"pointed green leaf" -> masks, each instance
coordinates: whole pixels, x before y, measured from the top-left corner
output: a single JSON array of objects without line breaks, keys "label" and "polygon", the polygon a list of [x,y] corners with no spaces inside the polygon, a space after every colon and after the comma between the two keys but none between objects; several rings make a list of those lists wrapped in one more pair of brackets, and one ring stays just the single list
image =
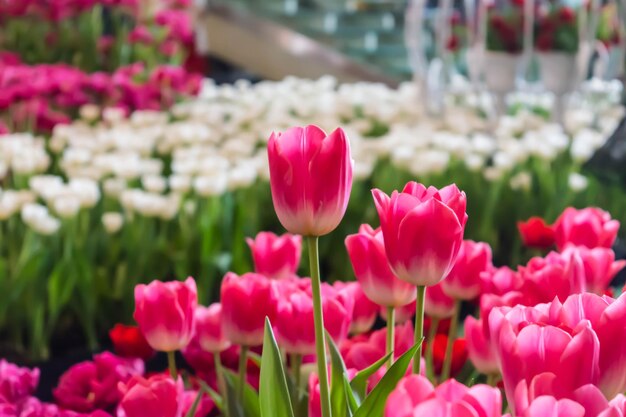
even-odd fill
[{"label": "pointed green leaf", "polygon": [[359,404],[354,394],[351,385],[350,387],[350,382],[348,379],[347,375],[344,375],[343,381],[344,383],[344,387],[346,394],[348,402],[348,404],[351,414],[354,414],[357,410],[359,406]]},{"label": "pointed green leaf", "polygon": [[203,381],[202,380],[198,380],[199,383],[202,388],[209,396],[213,401],[217,408],[221,411],[223,410],[224,405],[222,396],[217,392],[214,390]]},{"label": "pointed green leaf", "polygon": [[261,364],[260,383],[259,397],[260,399],[260,417],[294,417],[294,414],[284,371],[281,355],[274,336],[269,319],[270,318],[266,318],[265,327],[265,331]]},{"label": "pointed green leaf", "polygon": [[352,416],[348,406],[348,401],[344,383],[344,376],[347,376],[347,369],[339,351],[331,336],[326,331],[326,337],[329,348],[332,368],[331,369],[331,385],[330,390],[332,417],[348,417]]},{"label": "pointed green leaf", "polygon": [[194,417],[197,409],[201,400],[204,390],[201,388],[198,392],[194,401],[190,409],[186,415],[184,416],[187,417]]},{"label": "pointed green leaf", "polygon": [[367,368],[362,370],[354,377],[350,383],[350,385],[357,400],[360,403],[365,399],[368,379],[382,367],[389,359],[394,352],[389,353]]},{"label": "pointed green leaf", "polygon": [[421,344],[421,342],[414,346],[405,353],[392,365],[379,382],[365,399],[363,403],[354,415],[354,417],[382,417],[384,412],[384,408],[389,395],[395,388],[397,384],[406,373],[406,371],[417,350]]}]

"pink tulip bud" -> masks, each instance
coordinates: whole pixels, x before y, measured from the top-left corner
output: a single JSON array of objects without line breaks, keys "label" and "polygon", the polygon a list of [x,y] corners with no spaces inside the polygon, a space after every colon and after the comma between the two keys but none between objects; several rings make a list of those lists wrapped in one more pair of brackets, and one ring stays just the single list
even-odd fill
[{"label": "pink tulip bud", "polygon": [[564,254],[575,254],[580,256],[584,269],[585,284],[587,291],[600,295],[604,294],[613,279],[626,265],[626,260],[621,260],[615,261],[615,254],[613,250],[608,248],[598,247],[590,249],[584,246],[579,246],[567,245],[563,251]]},{"label": "pink tulip bud", "polygon": [[334,283],[334,287],[345,294],[346,296],[354,301],[354,306],[353,313],[351,318],[350,333],[354,335],[368,332],[373,326],[378,315],[379,307],[371,301],[366,295],[358,282],[344,282],[338,281]]},{"label": "pink tulip bud", "polygon": [[541,396],[536,399],[524,413],[523,417],[585,417],[585,409],[579,404],[571,400],[565,399],[558,400],[551,396]]},{"label": "pink tulip bud", "polygon": [[495,374],[499,373],[497,354],[493,345],[487,336],[484,328],[483,319],[477,320],[472,316],[468,316],[465,321],[464,329],[465,327],[466,346],[469,358],[476,369],[483,374]]},{"label": "pink tulip bud", "polygon": [[199,343],[203,350],[213,353],[222,352],[230,347],[230,341],[227,340],[222,329],[222,308],[220,303],[214,303],[208,307],[198,306],[195,311],[195,322],[196,324],[195,333]]},{"label": "pink tulip bud", "polygon": [[281,223],[289,232],[306,236],[321,236],[329,233],[337,227],[346,211],[352,184],[353,159],[351,159],[349,142],[343,130],[339,128],[328,135],[318,127],[310,125],[305,127],[294,127],[281,134],[273,133],[269,139],[268,145],[271,191],[275,210]]},{"label": "pink tulip bud", "polygon": [[37,387],[39,380],[40,372],[38,368],[31,369],[27,368],[22,368],[10,363],[3,359],[0,359],[0,403],[5,402],[15,404],[32,395]]},{"label": "pink tulip bud", "polygon": [[616,238],[620,225],[619,221],[612,219],[609,213],[598,208],[590,207],[579,210],[569,206],[560,216],[554,224],[556,244],[560,251],[569,243],[579,246],[585,246],[589,248],[600,247],[610,248],[613,244]]},{"label": "pink tulip bud", "polygon": [[389,266],[385,250],[382,232],[380,228],[374,229],[364,223],[360,228],[358,234],[349,235],[344,241],[357,279],[368,298],[379,305],[387,307],[400,307],[415,301],[416,295],[416,287],[396,277]]},{"label": "pink tulip bud", "polygon": [[124,393],[118,408],[117,417],[143,417],[147,416],[156,417],[182,417],[183,405],[183,392],[184,388],[182,378],[175,381],[168,375],[160,374],[146,379],[139,376],[134,377],[126,384],[120,384],[120,390]]},{"label": "pink tulip bud", "polygon": [[225,337],[233,343],[245,346],[257,346],[263,343],[265,320],[267,316],[273,322],[276,309],[277,295],[276,289],[272,282],[262,275],[251,273],[244,274],[240,277],[234,273],[230,272],[225,275],[221,287],[222,322]]},{"label": "pink tulip bud", "polygon": [[481,242],[475,242],[471,240],[464,240],[462,243],[453,267],[445,280],[441,283],[443,291],[449,296],[458,300],[471,300],[477,297],[480,293],[482,285],[481,276],[482,273],[488,271],[493,267],[492,262],[492,253],[491,248],[487,243]]},{"label": "pink tulip bud", "polygon": [[193,336],[194,324],[194,312],[197,305],[197,292],[195,280],[190,277],[184,282],[173,281],[167,282],[154,281],[148,285],[140,284],[135,287],[135,307],[134,318],[147,341],[153,349],[166,352],[179,350],[185,347]]},{"label": "pink tulip bud", "polygon": [[255,272],[266,276],[271,279],[281,279],[295,275],[300,262],[301,252],[301,236],[297,235],[286,234],[278,236],[270,232],[259,232],[255,239],[247,238],[246,240],[251,250],[255,268]]},{"label": "pink tulip bud", "polygon": [[434,318],[443,319],[452,317],[454,313],[455,300],[446,294],[443,289],[442,283],[430,286],[426,291],[424,308],[426,315]]},{"label": "pink tulip bud", "polygon": [[390,267],[398,278],[417,286],[429,286],[438,283],[447,276],[453,265],[460,248],[467,219],[465,194],[454,185],[450,185],[439,190],[433,187],[428,188],[415,182],[409,182],[401,193],[394,191],[390,197],[378,189],[372,191],[379,216],[385,244],[385,249]]}]

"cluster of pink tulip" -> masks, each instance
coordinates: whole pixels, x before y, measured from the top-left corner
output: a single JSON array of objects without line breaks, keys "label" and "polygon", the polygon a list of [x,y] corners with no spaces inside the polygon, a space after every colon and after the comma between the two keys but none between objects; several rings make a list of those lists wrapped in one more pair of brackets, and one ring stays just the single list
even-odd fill
[{"label": "cluster of pink tulip", "polygon": [[76,68],[61,64],[28,66],[21,63],[17,57],[9,54],[0,54],[0,134],[8,131],[33,130],[44,133],[50,132],[56,124],[68,123],[78,115],[80,107],[86,104],[93,104],[104,107],[116,107],[128,112],[140,109],[159,110],[167,108],[180,98],[197,95],[200,87],[201,76],[188,73],[182,67],[160,66],[149,72],[141,62],[121,68],[111,74],[100,72],[88,74]]},{"label": "cluster of pink tulip", "polygon": [[[466,195],[454,185],[438,189],[412,182],[389,196],[379,190],[372,190],[381,228],[365,225],[344,240],[358,282],[329,284],[321,282],[317,252],[318,238],[335,230],[344,215],[352,184],[352,163],[348,141],[340,128],[328,135],[313,125],[272,135],[268,144],[271,189],[276,214],[289,233],[279,237],[266,231],[249,240],[256,271],[240,275],[230,272],[222,280],[220,303],[199,307],[195,281],[154,282],[135,287],[135,318],[140,332],[126,337],[126,329],[114,329],[115,339],[133,338],[130,356],[151,356],[151,348],[169,354],[170,374],[143,375],[143,362],[104,353],[67,371],[54,393],[60,408],[99,417],[115,412],[117,416],[204,417],[219,409],[223,415],[236,416],[228,397],[236,394],[235,402],[244,402],[244,392],[259,385],[263,397],[263,375],[258,381],[258,349],[263,347],[263,362],[274,333],[295,387],[296,399],[307,393],[309,417],[344,416],[335,386],[329,384],[327,348],[341,352],[345,384],[364,377],[365,391],[374,393],[379,385],[387,382],[406,353],[414,354],[412,372],[403,370],[385,395],[378,396],[379,407],[370,415],[389,417],[439,416],[449,417],[626,417],[626,294],[616,299],[606,294],[613,276],[624,266],[611,249],[620,225],[601,209],[567,209],[552,227],[533,219],[544,247],[555,241],[557,250],[533,259],[516,270],[493,266],[489,245],[464,239]],[[30,396],[39,374],[12,366],[6,376],[0,371],[0,403],[17,410],[12,416],[76,416],[59,411],[24,414],[34,402],[46,408]],[[174,352],[180,351],[198,373],[185,384],[176,366]],[[465,362],[465,348],[475,371],[469,382],[484,381],[471,387],[449,377],[459,373]],[[311,278],[297,277],[303,235],[308,245]],[[461,306],[478,305],[479,319],[469,315],[464,322],[465,340],[457,339]],[[379,314],[387,320],[387,329],[371,331]],[[223,364],[223,358],[234,352],[239,364]],[[317,364],[304,383],[304,364]],[[527,241],[532,229],[519,225]],[[448,326],[448,336],[438,334],[443,323]],[[211,375],[199,370],[208,363]],[[227,368],[238,368],[238,376]],[[415,326],[408,320],[415,315]]]}]

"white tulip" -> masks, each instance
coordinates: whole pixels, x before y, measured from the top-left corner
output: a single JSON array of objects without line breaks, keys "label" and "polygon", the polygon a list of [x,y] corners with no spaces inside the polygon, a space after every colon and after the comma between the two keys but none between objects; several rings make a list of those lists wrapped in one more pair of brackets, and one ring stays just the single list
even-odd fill
[{"label": "white tulip", "polygon": [[81,206],[81,200],[77,196],[73,195],[67,195],[63,196],[56,197],[52,202],[52,206],[55,212],[62,218],[72,218],[76,216],[80,210]]},{"label": "white tulip", "polygon": [[144,175],[142,178],[142,185],[145,190],[149,192],[154,193],[161,194],[166,190],[167,186],[167,182],[165,178],[157,175]]},{"label": "white tulip", "polygon": [[228,182],[228,177],[222,173],[221,175],[209,176],[200,176],[194,179],[193,186],[196,193],[202,197],[217,196],[223,194],[226,190]]},{"label": "white tulip", "polygon": [[573,191],[578,192],[585,190],[588,186],[588,178],[578,173],[572,172],[568,178],[568,185]]}]

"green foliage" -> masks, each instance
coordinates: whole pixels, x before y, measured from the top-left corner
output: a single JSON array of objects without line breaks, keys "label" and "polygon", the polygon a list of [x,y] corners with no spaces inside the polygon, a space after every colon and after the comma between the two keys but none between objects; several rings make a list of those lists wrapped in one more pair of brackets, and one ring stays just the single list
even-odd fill
[{"label": "green foliage", "polygon": [[294,417],[294,413],[286,378],[281,355],[272,330],[269,318],[266,318],[265,326],[264,345],[261,363],[260,386],[259,393],[260,413],[260,417]]}]

